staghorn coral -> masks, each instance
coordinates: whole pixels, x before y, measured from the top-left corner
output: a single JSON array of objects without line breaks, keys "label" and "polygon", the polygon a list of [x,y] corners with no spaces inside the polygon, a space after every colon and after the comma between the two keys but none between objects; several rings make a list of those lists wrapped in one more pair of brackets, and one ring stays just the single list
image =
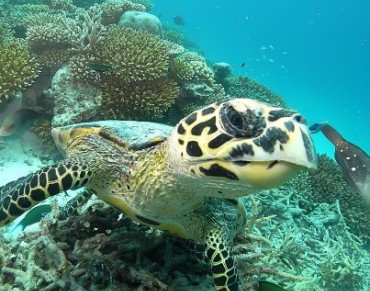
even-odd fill
[{"label": "staghorn coral", "polygon": [[105,119],[131,119],[135,120],[139,119],[149,119],[161,117],[165,111],[173,104],[179,93],[179,88],[176,82],[170,80],[162,79],[153,81],[139,82],[125,82],[116,77],[108,77],[109,81],[103,81],[102,88],[102,98],[101,113]]},{"label": "staghorn coral", "polygon": [[114,75],[119,77],[125,82],[149,81],[158,79],[167,75],[169,59],[169,55],[167,47],[163,41],[154,35],[141,31],[137,31],[133,29],[129,28],[111,27],[106,34],[103,43],[100,48],[98,55],[101,61],[106,64],[111,64],[115,66],[114,71]]},{"label": "staghorn coral", "polygon": [[122,1],[109,1],[105,2],[100,5],[102,12],[102,24],[105,25],[117,24],[120,18],[123,13],[130,10],[137,11],[141,11],[145,12],[147,8],[143,5],[124,0]]},{"label": "staghorn coral", "polygon": [[0,44],[0,104],[12,98],[15,93],[22,90],[31,84],[38,75],[39,73],[39,66],[35,59],[28,52],[25,42],[21,40],[13,40],[6,43]]},{"label": "staghorn coral", "polygon": [[104,33],[105,33],[106,29],[101,23],[102,17],[102,12],[98,5],[93,6],[86,12],[81,13],[76,19],[64,18],[62,19],[64,26],[68,33],[67,36],[70,43],[73,51],[84,54],[91,53],[95,50],[97,46],[102,45]]},{"label": "staghorn coral", "polygon": [[228,78],[228,88],[225,88],[227,94],[233,97],[242,97],[255,99],[264,102],[268,103],[274,106],[281,107],[288,107],[283,99],[283,98],[277,95],[272,92],[266,87],[258,83],[247,77],[241,76],[235,76],[237,77]]},{"label": "staghorn coral", "polygon": [[180,82],[197,82],[199,83],[204,82],[209,85],[211,85],[214,83],[213,78],[213,73],[208,67],[206,63],[204,58],[198,54],[194,52],[185,52],[170,60],[169,74],[173,77]]}]

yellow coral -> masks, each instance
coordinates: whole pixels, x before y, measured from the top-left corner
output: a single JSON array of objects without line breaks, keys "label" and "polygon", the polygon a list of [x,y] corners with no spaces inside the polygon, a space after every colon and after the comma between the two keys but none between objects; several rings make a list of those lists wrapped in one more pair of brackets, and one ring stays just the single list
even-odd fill
[{"label": "yellow coral", "polygon": [[31,57],[28,51],[25,43],[21,40],[15,40],[2,44],[0,42],[0,104],[11,98],[16,92],[21,90],[30,85],[38,75],[39,71],[39,66],[34,58]]},{"label": "yellow coral", "polygon": [[38,25],[30,26],[27,31],[27,35],[26,39],[31,52],[35,54],[39,62],[48,67],[57,67],[68,60],[71,55],[68,49],[71,47],[68,37],[68,31],[62,26],[61,22],[58,18],[58,16],[49,18],[54,20],[54,22],[47,23],[43,25]]},{"label": "yellow coral", "polygon": [[168,71],[169,59],[169,53],[166,44],[158,37],[143,31],[139,31],[129,28],[113,27],[107,31],[99,53],[97,54],[103,63],[114,65],[114,74],[126,82],[151,81],[166,76]]},{"label": "yellow coral", "polygon": [[133,82],[129,83],[120,81],[121,79],[114,77],[110,77],[102,83],[102,102],[101,106],[102,110],[102,115],[107,119],[148,119],[161,117],[166,110],[172,105],[179,94],[179,88],[176,82],[169,80],[158,80],[147,82]]},{"label": "yellow coral", "polygon": [[170,65],[170,74],[174,77],[181,82],[204,82],[210,85],[212,85],[214,81],[214,76],[212,71],[208,67],[204,58],[198,54],[194,52],[184,52],[171,60]]}]

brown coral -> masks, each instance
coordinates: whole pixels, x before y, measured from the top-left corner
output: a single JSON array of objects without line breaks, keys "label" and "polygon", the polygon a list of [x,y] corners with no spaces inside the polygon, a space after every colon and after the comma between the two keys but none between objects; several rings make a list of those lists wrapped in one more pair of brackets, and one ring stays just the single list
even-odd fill
[{"label": "brown coral", "polygon": [[18,40],[13,40],[7,43],[0,44],[0,52],[1,50],[0,59],[0,104],[11,98],[17,91],[21,91],[32,83],[39,73],[39,66],[34,58],[30,56],[24,41]]},{"label": "brown coral", "polygon": [[103,92],[101,110],[102,108],[102,115],[107,119],[148,119],[160,117],[173,103],[179,93],[179,88],[176,82],[168,80],[158,80],[147,82],[124,82],[119,78],[113,77],[109,77],[109,81],[103,82],[102,88]]},{"label": "brown coral", "polygon": [[113,27],[107,31],[103,44],[98,54],[102,62],[106,64],[111,64],[115,66],[114,72],[115,76],[119,76],[123,81],[128,82],[149,81],[165,77],[167,74],[169,62],[169,54],[166,44],[159,38],[151,34],[142,31],[138,31],[128,28]]},{"label": "brown coral", "polygon": [[[27,31],[27,35],[26,39],[29,47],[31,51],[35,54],[37,58],[43,66],[50,67],[58,67],[62,64],[68,60],[71,55],[68,49],[71,47],[68,37],[68,33],[63,26],[63,23],[60,17],[56,15],[50,16],[49,22],[41,25],[34,25],[29,27]],[[35,22],[43,23],[41,19]]]},{"label": "brown coral", "polygon": [[247,77],[242,76],[238,76],[229,79],[230,81],[230,85],[227,89],[226,93],[232,97],[236,97],[237,98],[242,97],[254,99],[271,104],[271,105],[279,107],[287,107],[287,106],[283,98],[275,94],[266,87],[258,83]]},{"label": "brown coral", "polygon": [[177,79],[178,81],[183,82],[204,82],[210,85],[212,85],[214,81],[213,80],[214,76],[212,71],[208,67],[204,58],[198,54],[194,52],[184,52],[171,60],[170,65],[170,75]]}]

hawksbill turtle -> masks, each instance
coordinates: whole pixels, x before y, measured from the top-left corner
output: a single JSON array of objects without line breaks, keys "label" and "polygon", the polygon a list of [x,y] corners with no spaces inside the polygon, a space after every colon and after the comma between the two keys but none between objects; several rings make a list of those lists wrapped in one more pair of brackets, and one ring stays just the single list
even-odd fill
[{"label": "hawksbill turtle", "polygon": [[[232,241],[237,232],[245,228],[245,210],[237,198],[280,185],[302,169],[316,169],[317,159],[310,133],[302,116],[295,112],[249,99],[234,99],[223,102],[215,103],[192,113],[180,121],[174,128],[150,122],[108,121],[82,123],[52,129],[52,135],[58,148],[65,157],[62,161],[0,187],[0,226],[8,223],[44,199],[70,189],[83,187],[107,203],[115,207],[135,221],[203,245],[204,252],[210,263],[215,289],[220,290],[240,290],[241,286],[232,254]],[[220,207],[226,203],[229,208],[226,214],[219,215]],[[86,200],[91,195],[85,195]]]}]

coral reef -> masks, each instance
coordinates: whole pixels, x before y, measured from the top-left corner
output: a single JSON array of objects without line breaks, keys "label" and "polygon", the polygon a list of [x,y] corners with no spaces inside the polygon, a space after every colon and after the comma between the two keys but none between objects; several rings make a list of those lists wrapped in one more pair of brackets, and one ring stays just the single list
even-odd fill
[{"label": "coral reef", "polygon": [[146,6],[128,1],[122,0],[124,1],[107,1],[102,4],[101,3],[102,17],[102,24],[105,25],[117,24],[119,20],[123,13],[130,10],[135,11],[141,11],[145,12],[147,10]]},{"label": "coral reef", "polygon": [[118,23],[119,26],[125,27],[129,27],[137,30],[141,30],[155,35],[162,36],[162,25],[158,17],[152,14],[146,12],[138,11],[127,11],[123,13]]},{"label": "coral reef", "polygon": [[242,97],[255,99],[264,102],[268,103],[274,106],[281,107],[288,107],[283,99],[283,98],[277,95],[272,92],[266,87],[254,81],[247,77],[241,76],[235,76],[230,79],[230,86],[225,92],[232,97]]},{"label": "coral reef", "polygon": [[57,71],[53,79],[51,88],[45,92],[47,97],[53,102],[54,106],[52,123],[53,127],[65,125],[89,120],[91,118],[97,115],[97,110],[100,105],[101,99],[101,95],[98,87],[86,84],[76,84],[71,78],[70,71],[66,65]]},{"label": "coral reef", "polygon": [[68,32],[64,27],[62,17],[58,15],[48,15],[42,14],[32,21],[29,21],[29,26],[26,33],[26,39],[30,50],[36,57],[41,64],[45,67],[57,68],[67,61],[71,55],[69,49],[71,46],[69,42]]},{"label": "coral reef", "polygon": [[0,104],[10,100],[15,94],[15,93],[24,89],[32,83],[39,73],[39,66],[35,59],[30,54],[24,41],[20,40],[13,40],[8,42],[0,44],[0,85]]},{"label": "coral reef", "polygon": [[203,82],[211,86],[214,82],[213,77],[214,79],[213,73],[208,67],[204,58],[198,54],[194,52],[185,52],[170,60],[170,75],[180,82],[196,82],[200,83]]},{"label": "coral reef", "polygon": [[10,26],[4,19],[0,18],[0,44],[10,39],[13,33],[13,32],[10,27]]},{"label": "coral reef", "polygon": [[231,66],[227,63],[222,62],[220,63],[216,63],[213,65],[213,69],[215,77],[214,78],[216,83],[221,84],[226,91],[230,88],[232,80],[231,78],[232,76],[232,70]]},{"label": "coral reef", "polygon": [[174,43],[182,45],[184,40],[184,35],[180,31],[173,29],[165,29],[163,32],[162,37],[165,39]]},{"label": "coral reef", "polygon": [[370,242],[370,235],[369,231],[370,227],[370,206],[360,195],[353,191],[344,178],[339,167],[335,161],[325,155],[320,155],[319,158],[318,168],[315,172],[311,174],[311,190],[307,193],[310,200],[314,203],[311,207],[307,207],[307,211],[310,211],[319,204],[322,203],[334,204],[338,200],[343,215],[352,232],[360,236],[365,242]]},{"label": "coral reef", "polygon": [[[64,221],[56,221],[51,214],[41,222],[41,231],[23,235],[20,240],[8,241],[1,238],[0,249],[0,260],[3,270],[0,274],[0,283],[4,288],[9,289],[18,287],[27,290],[53,290],[57,289],[80,290],[188,290],[188,288],[200,290],[213,290],[212,277],[204,275],[209,271],[203,264],[197,263],[192,256],[183,251],[183,244],[178,243],[175,239],[165,234],[134,223],[101,201],[92,201],[85,209],[80,216],[70,218]],[[10,249],[17,250],[17,256],[13,255]]]},{"label": "coral reef", "polygon": [[158,79],[167,75],[169,60],[169,55],[167,47],[163,41],[154,35],[141,31],[137,31],[130,28],[113,27],[108,30],[106,34],[102,45],[98,54],[101,61],[105,64],[112,64],[115,66],[114,71],[114,76],[119,76],[123,81],[128,82],[150,81]]},{"label": "coral reef", "polygon": [[166,110],[172,105],[179,94],[179,88],[176,82],[169,80],[161,79],[153,81],[141,82],[125,82],[120,79],[122,78],[109,77],[109,81],[102,84],[102,96],[101,113],[104,119],[122,119],[145,120],[161,117]]}]

